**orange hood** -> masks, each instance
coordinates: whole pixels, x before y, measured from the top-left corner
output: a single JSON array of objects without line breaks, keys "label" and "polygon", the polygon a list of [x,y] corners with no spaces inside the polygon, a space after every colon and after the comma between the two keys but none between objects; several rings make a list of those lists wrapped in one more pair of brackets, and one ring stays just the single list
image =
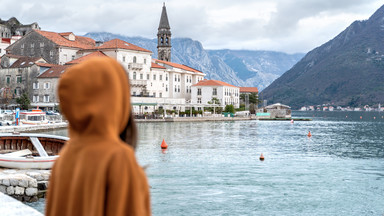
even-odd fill
[{"label": "orange hood", "polygon": [[69,122],[69,133],[71,138],[75,138],[79,135],[88,137],[99,136],[105,137],[108,136],[117,136],[121,133],[128,121],[130,110],[130,93],[128,77],[122,66],[114,59],[107,57],[96,57],[78,65],[69,68],[63,75],[59,82],[58,93],[62,112]]}]

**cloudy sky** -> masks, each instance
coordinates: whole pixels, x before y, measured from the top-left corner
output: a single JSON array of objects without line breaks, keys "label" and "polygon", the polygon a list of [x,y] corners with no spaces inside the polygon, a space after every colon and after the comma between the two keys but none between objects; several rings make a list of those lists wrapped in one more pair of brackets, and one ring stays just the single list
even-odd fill
[{"label": "cloudy sky", "polygon": [[[307,52],[333,38],[356,20],[366,20],[384,3],[379,0],[191,0],[165,0],[169,20],[173,37],[188,37],[201,42],[206,49],[241,49],[282,51],[290,53],[301,52]],[[41,0],[37,1],[29,0],[0,0],[1,5],[0,12],[2,21],[14,16],[21,22],[27,24],[37,21],[43,30],[59,32],[66,32],[70,31],[80,35],[93,31],[104,31],[129,36],[140,36],[148,38],[155,38],[164,0]]]}]

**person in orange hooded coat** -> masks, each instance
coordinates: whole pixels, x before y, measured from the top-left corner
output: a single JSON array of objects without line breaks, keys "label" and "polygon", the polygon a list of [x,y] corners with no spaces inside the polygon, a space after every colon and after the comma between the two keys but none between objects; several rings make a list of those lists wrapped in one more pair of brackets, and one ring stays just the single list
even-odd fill
[{"label": "person in orange hooded coat", "polygon": [[95,216],[108,215],[112,216],[131,215],[143,216],[151,215],[150,204],[149,188],[144,171],[137,163],[134,152],[135,140],[135,130],[132,126],[133,119],[131,115],[130,92],[128,77],[122,66],[116,61],[108,57],[97,57],[85,61],[68,69],[62,76],[59,83],[58,92],[62,112],[69,122],[69,134],[70,140],[66,143],[52,169],[46,203],[46,216],[67,216],[90,215]]}]

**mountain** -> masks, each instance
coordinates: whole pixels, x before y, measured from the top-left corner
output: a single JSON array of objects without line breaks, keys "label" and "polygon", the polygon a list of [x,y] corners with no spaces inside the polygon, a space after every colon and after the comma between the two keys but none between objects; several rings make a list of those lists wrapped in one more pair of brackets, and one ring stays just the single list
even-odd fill
[{"label": "mountain", "polygon": [[294,108],[298,108],[305,105],[311,105],[330,104],[348,106],[372,105],[384,102],[384,5],[367,20],[363,21],[355,21],[347,28],[333,39],[319,47],[311,51],[293,67],[276,80],[261,93],[263,99],[267,99],[269,103],[279,102],[290,105]]},{"label": "mountain", "polygon": [[[187,38],[174,38],[172,41],[172,61],[180,64],[184,64],[201,71],[207,74],[206,78],[220,80],[238,86],[257,87],[262,90],[282,74],[289,69],[302,58],[305,54],[288,54],[279,52],[265,51],[233,50],[205,50],[200,42]],[[85,37],[90,37],[97,41],[106,41],[117,38],[139,46],[152,51],[153,53],[153,58],[157,58],[157,39],[149,39],[141,37],[129,37],[121,35],[104,32],[92,32],[86,34]]]}]

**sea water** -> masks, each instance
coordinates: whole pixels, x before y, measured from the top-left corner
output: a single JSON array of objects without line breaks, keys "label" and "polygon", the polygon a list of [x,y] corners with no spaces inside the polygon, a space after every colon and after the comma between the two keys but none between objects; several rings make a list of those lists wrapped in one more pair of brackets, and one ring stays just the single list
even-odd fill
[{"label": "sea water", "polygon": [[[139,144],[136,155],[141,166],[147,166],[146,171],[151,189],[151,203],[153,215],[165,216],[196,215],[212,216],[221,215],[384,215],[384,113],[376,112],[293,112],[294,117],[310,117],[313,121],[250,121],[147,123],[138,123],[139,137]],[[44,212],[44,198],[31,206]],[[163,138],[169,146],[165,152],[159,148]],[[66,135],[65,129],[50,133]],[[262,152],[266,160],[260,162],[259,157]],[[306,137],[311,130],[312,138]]]}]

